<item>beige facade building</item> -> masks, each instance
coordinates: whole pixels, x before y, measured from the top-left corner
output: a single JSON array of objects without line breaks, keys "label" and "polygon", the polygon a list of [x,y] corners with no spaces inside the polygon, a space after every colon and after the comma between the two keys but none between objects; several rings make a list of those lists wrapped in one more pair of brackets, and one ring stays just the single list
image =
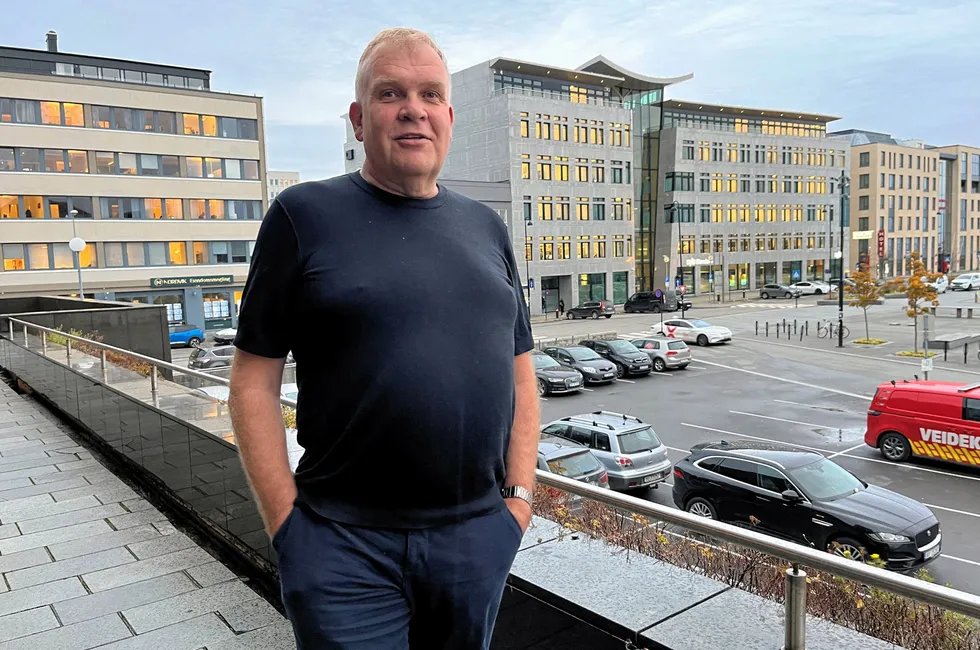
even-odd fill
[{"label": "beige facade building", "polygon": [[267,173],[268,199],[270,203],[285,189],[300,182],[300,175],[298,172],[269,170]]},{"label": "beige facade building", "polygon": [[211,92],[209,71],[60,53],[49,35],[48,50],[0,48],[0,296],[79,293],[75,259],[67,243],[76,236],[87,243],[78,256],[85,296],[166,304],[171,320],[211,328],[234,325],[254,242],[266,205],[266,175],[261,98]]},{"label": "beige facade building", "polygon": [[980,147],[961,145],[937,146],[943,171],[940,180],[940,205],[945,210],[947,230],[950,234],[948,247],[949,267],[954,272],[980,270]]}]

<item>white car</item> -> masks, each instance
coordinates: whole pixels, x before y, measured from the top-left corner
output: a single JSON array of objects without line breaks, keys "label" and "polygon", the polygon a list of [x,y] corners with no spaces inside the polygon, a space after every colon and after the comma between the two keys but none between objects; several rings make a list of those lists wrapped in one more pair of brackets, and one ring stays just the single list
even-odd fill
[{"label": "white car", "polygon": [[945,293],[950,284],[946,275],[942,275],[937,279],[934,282],[928,283],[930,287],[934,289],[937,293],[941,294]]},{"label": "white car", "polygon": [[703,320],[697,319],[673,319],[652,325],[654,333],[671,338],[680,339],[703,347],[712,344],[726,343],[732,341],[732,332],[727,328],[720,326],[715,326]]},{"label": "white car", "polygon": [[802,295],[820,295],[829,293],[833,290],[829,284],[819,281],[802,281],[789,285],[789,289],[799,289]]},{"label": "white car", "polygon": [[949,288],[952,290],[975,290],[980,289],[980,273],[965,273],[959,275],[950,283]]},{"label": "white car", "polygon": [[237,334],[237,328],[228,328],[226,329],[222,329],[215,332],[212,337],[216,345],[225,345],[232,344]]}]

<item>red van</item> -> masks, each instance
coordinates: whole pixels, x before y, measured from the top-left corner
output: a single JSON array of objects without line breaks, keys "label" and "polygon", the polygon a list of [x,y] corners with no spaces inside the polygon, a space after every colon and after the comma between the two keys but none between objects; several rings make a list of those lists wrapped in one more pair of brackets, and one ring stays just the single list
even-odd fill
[{"label": "red van", "polygon": [[886,459],[898,462],[906,461],[913,455],[926,457],[975,466],[980,465],[980,383],[970,384],[935,381],[894,381],[879,385],[868,412],[866,444],[879,449]]}]

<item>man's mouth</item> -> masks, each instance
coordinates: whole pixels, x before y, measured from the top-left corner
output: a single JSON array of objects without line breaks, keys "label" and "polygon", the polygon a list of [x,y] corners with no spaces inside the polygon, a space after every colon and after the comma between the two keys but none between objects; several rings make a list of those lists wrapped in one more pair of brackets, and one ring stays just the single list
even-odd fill
[{"label": "man's mouth", "polygon": [[421,134],[415,133],[411,133],[402,135],[396,137],[396,140],[421,140],[428,139],[427,137]]}]

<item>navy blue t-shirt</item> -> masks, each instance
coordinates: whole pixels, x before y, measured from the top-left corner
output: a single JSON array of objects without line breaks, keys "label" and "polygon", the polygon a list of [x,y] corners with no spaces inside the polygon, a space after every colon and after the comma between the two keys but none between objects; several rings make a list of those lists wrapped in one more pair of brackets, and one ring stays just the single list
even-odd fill
[{"label": "navy blue t-shirt", "polygon": [[441,187],[436,198],[421,200],[396,196],[371,185],[357,173],[289,187],[273,201],[260,228],[243,297],[235,345],[244,352],[279,359],[292,350],[297,363],[298,403],[298,443],[305,449],[295,474],[301,500],[327,518],[354,525],[417,528],[439,525],[482,513],[499,504],[515,407],[514,359],[533,347],[526,307],[510,239],[502,219],[486,206]]}]

